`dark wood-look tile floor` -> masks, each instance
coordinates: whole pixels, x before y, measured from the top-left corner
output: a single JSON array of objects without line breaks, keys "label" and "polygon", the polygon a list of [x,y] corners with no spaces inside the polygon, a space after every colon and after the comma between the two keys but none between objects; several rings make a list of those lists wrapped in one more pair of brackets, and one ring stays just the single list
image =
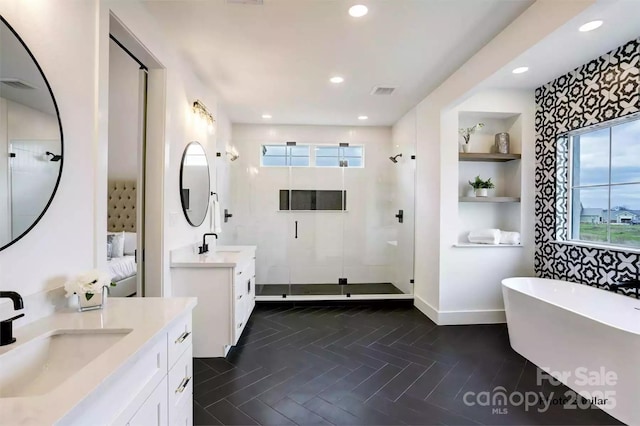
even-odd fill
[{"label": "dark wood-look tile floor", "polygon": [[563,395],[569,388],[551,385],[547,380],[537,385],[537,368],[510,348],[506,325],[437,326],[411,305],[395,304],[320,306],[284,304],[257,305],[242,337],[226,358],[194,358],[194,423],[198,425],[331,425],[475,425],[526,425],[543,424],[584,425],[620,423],[599,409],[571,409],[552,404],[547,411],[539,412],[539,405],[525,410],[524,405],[486,406],[465,404],[465,395],[472,395],[502,387],[507,395],[517,392],[536,392],[546,397]]}]

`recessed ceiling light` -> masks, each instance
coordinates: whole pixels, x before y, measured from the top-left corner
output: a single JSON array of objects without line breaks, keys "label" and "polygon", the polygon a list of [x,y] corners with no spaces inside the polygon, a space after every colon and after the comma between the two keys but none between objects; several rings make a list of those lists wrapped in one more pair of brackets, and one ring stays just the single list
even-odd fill
[{"label": "recessed ceiling light", "polygon": [[272,115],[268,114],[263,114],[262,117],[264,119],[271,119],[272,117]]},{"label": "recessed ceiling light", "polygon": [[357,18],[365,16],[368,12],[368,8],[364,5],[355,5],[349,8],[349,14],[353,17]]},{"label": "recessed ceiling light", "polygon": [[515,74],[521,74],[526,72],[530,69],[527,67],[520,67],[513,69],[512,73]]},{"label": "recessed ceiling light", "polygon": [[365,115],[362,115],[358,116],[358,119],[361,120],[367,120],[368,118],[369,117]]},{"label": "recessed ceiling light", "polygon": [[336,84],[342,83],[344,82],[344,78],[339,76],[335,76],[330,78],[330,82]]},{"label": "recessed ceiling light", "polygon": [[601,20],[595,20],[586,23],[579,27],[579,31],[582,32],[588,32],[596,29],[603,25],[603,21]]}]

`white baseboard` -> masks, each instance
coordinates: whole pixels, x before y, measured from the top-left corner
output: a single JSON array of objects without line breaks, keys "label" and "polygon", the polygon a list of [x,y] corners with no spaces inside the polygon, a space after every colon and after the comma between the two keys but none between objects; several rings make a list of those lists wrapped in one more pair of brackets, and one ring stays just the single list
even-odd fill
[{"label": "white baseboard", "polygon": [[457,311],[439,311],[423,299],[414,294],[414,306],[418,309],[438,325],[460,325],[483,324],[489,324],[506,323],[506,317],[504,309],[496,310],[479,310]]},{"label": "white baseboard", "polygon": [[438,312],[433,306],[420,297],[414,294],[414,306],[424,314],[435,323],[438,324],[439,317]]}]

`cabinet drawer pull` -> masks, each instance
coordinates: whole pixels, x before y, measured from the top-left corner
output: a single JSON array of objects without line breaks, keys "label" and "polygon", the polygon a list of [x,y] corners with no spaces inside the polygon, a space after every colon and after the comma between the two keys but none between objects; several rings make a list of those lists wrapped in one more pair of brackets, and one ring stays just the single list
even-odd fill
[{"label": "cabinet drawer pull", "polygon": [[237,275],[241,275],[242,273],[242,271],[240,271],[235,274]]},{"label": "cabinet drawer pull", "polygon": [[237,327],[238,329],[242,328],[243,324],[243,322],[242,322],[240,323],[239,323]]},{"label": "cabinet drawer pull", "polygon": [[243,296],[241,293],[237,298],[239,300],[241,300]]},{"label": "cabinet drawer pull", "polygon": [[176,344],[184,342],[184,340],[192,333],[190,332],[185,331],[183,334],[178,337],[175,341]]},{"label": "cabinet drawer pull", "polygon": [[191,377],[184,377],[179,386],[175,391],[175,393],[181,393],[184,391],[191,379]]}]

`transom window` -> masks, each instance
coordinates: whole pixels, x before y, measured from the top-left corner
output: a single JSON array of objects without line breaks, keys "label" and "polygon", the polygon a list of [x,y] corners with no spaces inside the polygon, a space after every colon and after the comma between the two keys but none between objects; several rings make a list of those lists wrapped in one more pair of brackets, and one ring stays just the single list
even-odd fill
[{"label": "transom window", "polygon": [[277,144],[261,145],[261,166],[266,167],[317,167],[321,168],[326,167],[339,167],[364,168],[364,147],[360,145],[349,145],[345,144],[333,145],[315,145],[313,151],[313,156],[311,153],[310,145]]},{"label": "transom window", "polygon": [[299,167],[309,167],[310,163],[310,145],[283,145],[262,145],[261,165],[265,167],[286,167],[290,166]]},{"label": "transom window", "polygon": [[315,147],[315,163],[316,167],[364,167],[363,154],[363,147],[361,146],[320,145]]},{"label": "transom window", "polygon": [[569,183],[570,187],[569,204],[569,240],[639,248],[640,244],[640,119],[624,122],[624,123],[572,135],[569,141]]}]

